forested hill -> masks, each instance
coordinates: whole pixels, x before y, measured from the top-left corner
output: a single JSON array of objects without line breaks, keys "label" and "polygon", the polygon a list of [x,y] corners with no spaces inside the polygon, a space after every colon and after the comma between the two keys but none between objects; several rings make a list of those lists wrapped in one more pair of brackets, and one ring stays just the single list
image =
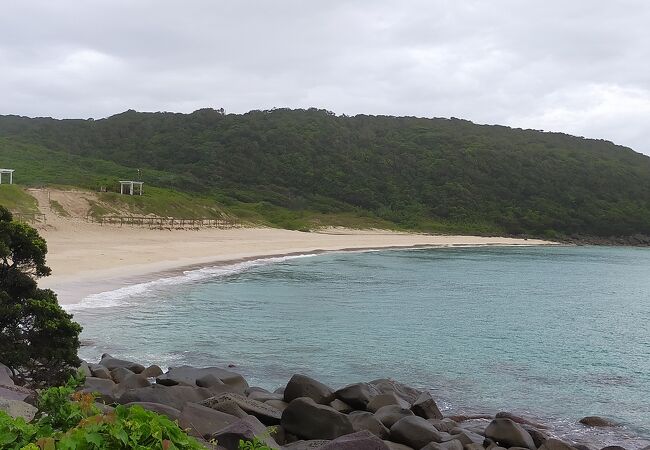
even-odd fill
[{"label": "forested hill", "polygon": [[150,184],[171,183],[175,188],[210,195],[225,205],[256,205],[259,211],[282,209],[306,217],[311,213],[324,215],[345,212],[382,219],[412,229],[540,235],[630,236],[638,233],[650,235],[650,158],[609,142],[499,126],[480,126],[464,120],[376,116],[338,116],[320,109],[255,111],[239,116],[204,108],[191,114],[126,112],[101,120],[62,120],[0,116],[0,150],[21,143],[59,154],[79,155],[74,161],[107,160],[126,167],[143,169],[143,179]]}]

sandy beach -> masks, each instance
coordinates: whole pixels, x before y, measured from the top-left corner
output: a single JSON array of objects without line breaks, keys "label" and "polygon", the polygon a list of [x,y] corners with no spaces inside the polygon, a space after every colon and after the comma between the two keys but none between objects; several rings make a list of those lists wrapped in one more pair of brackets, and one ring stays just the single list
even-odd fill
[{"label": "sandy beach", "polygon": [[61,304],[77,303],[86,296],[157,278],[165,273],[178,272],[186,268],[280,255],[329,251],[436,246],[519,245],[532,245],[551,244],[547,241],[492,237],[464,236],[440,236],[373,230],[329,229],[311,233],[267,228],[210,229],[194,230],[159,230],[136,227],[103,226],[72,219],[59,218],[55,223],[50,222],[41,232],[48,242],[48,263],[52,269],[52,276],[40,280],[40,285],[57,291]]}]

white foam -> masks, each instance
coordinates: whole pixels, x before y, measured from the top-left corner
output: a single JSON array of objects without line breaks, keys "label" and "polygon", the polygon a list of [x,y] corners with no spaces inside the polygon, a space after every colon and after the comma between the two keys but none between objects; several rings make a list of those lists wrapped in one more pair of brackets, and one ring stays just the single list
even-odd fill
[{"label": "white foam", "polygon": [[227,277],[238,274],[259,266],[280,263],[295,259],[317,256],[317,254],[299,254],[286,256],[263,258],[240,262],[235,264],[210,266],[198,269],[185,271],[179,275],[161,278],[147,282],[130,285],[118,289],[90,295],[86,297],[79,303],[62,305],[68,311],[93,308],[127,307],[133,300],[140,296],[166,287],[179,285],[211,279]]}]

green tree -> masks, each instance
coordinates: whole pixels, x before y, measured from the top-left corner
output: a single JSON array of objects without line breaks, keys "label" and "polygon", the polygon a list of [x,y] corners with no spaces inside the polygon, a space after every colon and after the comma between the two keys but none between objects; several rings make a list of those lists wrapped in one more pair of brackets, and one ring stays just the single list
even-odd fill
[{"label": "green tree", "polygon": [[46,242],[35,229],[26,224],[14,221],[10,212],[0,205],[0,361],[9,367],[14,374],[15,379],[34,385],[59,384],[65,381],[79,364],[77,353],[81,328],[60,306],[55,293],[47,289],[39,289],[36,282],[38,278],[49,275],[51,271],[44,261],[47,251]]}]

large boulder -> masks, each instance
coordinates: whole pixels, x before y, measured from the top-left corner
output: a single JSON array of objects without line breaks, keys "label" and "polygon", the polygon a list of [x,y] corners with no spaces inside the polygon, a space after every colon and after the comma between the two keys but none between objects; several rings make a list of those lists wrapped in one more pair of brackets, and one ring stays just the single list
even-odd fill
[{"label": "large boulder", "polygon": [[260,421],[268,425],[274,425],[279,423],[282,416],[282,412],[272,406],[246,397],[242,395],[230,393],[220,395],[208,398],[201,402],[202,405],[212,408],[214,405],[224,401],[231,401],[238,405],[243,410],[249,414],[256,416]]},{"label": "large boulder", "polygon": [[390,450],[388,446],[379,438],[373,434],[367,431],[360,431],[355,433],[343,436],[331,441],[320,448],[323,450]]},{"label": "large boulder", "polygon": [[388,439],[390,430],[371,413],[369,412],[356,411],[349,414],[348,417],[352,424],[354,432],[364,431],[364,430],[368,431],[382,439]]},{"label": "large boulder", "polygon": [[[463,430],[459,432],[452,434],[453,439],[460,441],[462,445],[477,444],[482,444],[484,441],[484,436],[478,434],[467,430]],[[455,431],[459,429],[455,429],[451,431]]]},{"label": "large boulder", "polygon": [[140,364],[130,361],[115,358],[108,354],[103,354],[99,364],[104,367],[110,371],[119,367],[127,369],[135,373],[140,373],[144,371],[145,367]]},{"label": "large boulder", "polygon": [[88,377],[93,375],[88,363],[87,362],[82,360],[79,367],[77,368],[77,372],[80,372],[83,376]]},{"label": "large boulder", "polygon": [[148,378],[155,378],[162,375],[163,373],[162,369],[157,365],[154,364],[146,368],[142,373],[142,375]]},{"label": "large boulder", "polygon": [[512,413],[503,411],[499,412],[495,415],[495,418],[508,418],[519,424],[526,425],[534,427],[538,429],[542,429],[547,428],[547,426],[516,415]]},{"label": "large boulder", "polygon": [[21,417],[28,422],[34,419],[34,417],[37,411],[37,408],[29,404],[19,400],[12,400],[0,398],[0,410],[15,418]]},{"label": "large boulder", "polygon": [[339,412],[328,406],[317,404],[310,398],[305,397],[294,399],[284,411],[281,418],[281,425],[288,432],[304,439],[335,439],[340,436],[353,433],[354,430],[349,417]]},{"label": "large boulder", "polygon": [[178,422],[180,427],[188,431],[188,434],[197,437],[202,437],[206,439],[210,439],[212,434],[239,420],[239,418],[195,403],[186,403],[179,415]]},{"label": "large boulder", "polygon": [[443,416],[438,407],[435,401],[432,397],[429,392],[423,392],[413,403],[411,408],[414,413],[418,416],[422,417],[426,419],[443,419]]},{"label": "large boulder", "polygon": [[330,442],[330,440],[299,440],[283,446],[281,450],[308,450],[319,449]]},{"label": "large boulder", "polygon": [[149,382],[147,377],[145,377],[141,374],[137,374],[130,372],[114,389],[114,394],[115,398],[119,398],[128,390],[151,386],[151,383]]},{"label": "large boulder", "polygon": [[94,366],[89,366],[93,377],[105,379],[112,380],[111,372],[105,367],[98,365],[92,365]]},{"label": "large boulder", "polygon": [[243,418],[249,414],[239,407],[237,403],[231,400],[224,400],[217,403],[210,404],[210,408],[239,418]]},{"label": "large boulder", "polygon": [[281,412],[285,410],[288,405],[289,404],[281,400],[268,400],[264,402],[264,403],[272,407],[273,407]]},{"label": "large boulder", "polygon": [[378,388],[371,384],[367,383],[356,383],[344,387],[336,391],[335,394],[337,398],[346,403],[356,410],[367,410],[367,406],[373,397],[382,393]]},{"label": "large boulder", "polygon": [[449,441],[440,443],[432,442],[423,447],[421,450],[463,450],[464,448],[463,444],[458,440],[453,439]]},{"label": "large boulder", "polygon": [[390,428],[391,440],[400,443],[407,445],[415,449],[419,449],[432,442],[442,442],[442,434],[432,424],[425,419],[417,416],[408,416],[399,420]]},{"label": "large boulder", "polygon": [[245,379],[239,374],[231,371],[216,367],[196,368],[189,366],[181,366],[168,369],[168,372],[157,377],[157,382],[168,386],[180,384],[191,385],[191,386],[198,385],[197,380],[210,375],[218,379],[225,384],[235,389],[239,392],[243,394],[249,386]]},{"label": "large boulder", "polygon": [[384,442],[389,448],[389,450],[414,450],[413,448],[406,445],[386,440]]},{"label": "large boulder", "polygon": [[250,393],[247,397],[252,400],[258,401],[264,403],[271,400],[278,400],[283,401],[284,397],[283,394],[278,394],[266,392],[256,391]]},{"label": "large boulder", "polygon": [[6,366],[4,364],[0,363],[0,385],[12,386],[15,384],[14,383],[11,370]]},{"label": "large boulder", "polygon": [[128,390],[121,395],[118,403],[147,402],[159,403],[170,406],[181,411],[186,402],[199,403],[213,395],[209,390],[200,387],[182,386],[166,386],[154,384],[152,386]]},{"label": "large boulder", "polygon": [[329,403],[329,407],[330,406],[339,412],[346,414],[347,414],[353,411],[352,407],[346,403],[338,399],[334,399],[333,401]]},{"label": "large boulder", "polygon": [[506,448],[513,447],[519,447],[528,448],[532,450],[536,450],[535,443],[530,435],[522,426],[507,418],[495,418],[488,426],[485,431],[485,436],[493,440],[501,446]]},{"label": "large boulder", "polygon": [[444,432],[450,432],[454,429],[458,427],[457,422],[447,418],[442,419],[428,419],[439,431]]},{"label": "large boulder", "polygon": [[128,407],[133,406],[139,406],[145,409],[167,417],[173,421],[178,420],[181,412],[177,409],[164,404],[147,402],[132,402],[124,405]]},{"label": "large boulder", "polygon": [[94,394],[98,395],[101,400],[108,404],[116,402],[115,390],[116,384],[112,380],[93,377],[87,377],[81,390],[82,392]]},{"label": "large boulder", "polygon": [[390,379],[379,379],[371,381],[370,384],[378,389],[381,394],[392,392],[410,404],[412,404],[420,395],[423,391],[411,387]]},{"label": "large boulder", "polygon": [[549,437],[539,449],[540,450],[576,450],[576,448],[569,444],[563,441]]},{"label": "large boulder", "polygon": [[549,437],[547,434],[540,430],[529,425],[522,425],[522,429],[523,428],[529,433],[532,438],[534,442],[536,447],[538,448],[544,444],[544,443]]},{"label": "large boulder", "polygon": [[11,384],[13,385],[0,385],[0,398],[10,400],[15,400],[24,401],[32,403],[28,398],[35,398],[35,392],[29,389]]},{"label": "large boulder", "polygon": [[244,418],[238,420],[212,434],[211,438],[219,443],[218,445],[228,450],[238,450],[240,440],[251,441],[256,438],[262,441],[264,444],[272,449],[280,449],[280,447],[274,439],[270,435],[266,428],[256,417],[250,415]]},{"label": "large boulder", "polygon": [[403,408],[398,405],[388,405],[381,408],[375,413],[375,417],[383,424],[390,429],[396,422],[405,417],[414,416],[414,414],[411,410],[407,408]]},{"label": "large boulder", "polygon": [[135,374],[134,373],[134,372],[126,368],[122,367],[118,367],[110,371],[110,374],[113,381],[118,384],[122,382],[127,376]]},{"label": "large boulder", "polygon": [[326,385],[316,380],[301,374],[294,374],[284,389],[284,401],[288,403],[297,398],[304,397],[308,397],[318,404],[330,404],[335,398],[334,392]]},{"label": "large boulder", "polygon": [[384,394],[380,394],[376,396],[371,399],[367,406],[367,410],[374,413],[382,407],[390,405],[397,405],[405,409],[409,409],[411,405],[401,397],[394,392],[389,392]]},{"label": "large boulder", "polygon": [[591,427],[615,427],[619,425],[617,423],[609,419],[597,416],[589,416],[582,418],[579,422],[584,425]]}]

